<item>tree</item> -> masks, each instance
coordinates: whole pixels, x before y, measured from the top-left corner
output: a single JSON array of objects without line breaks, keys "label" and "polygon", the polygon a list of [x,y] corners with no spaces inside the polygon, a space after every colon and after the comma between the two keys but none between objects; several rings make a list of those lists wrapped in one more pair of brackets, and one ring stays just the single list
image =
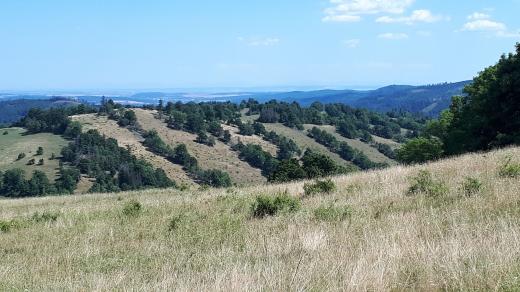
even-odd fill
[{"label": "tree", "polygon": [[302,158],[303,168],[307,174],[308,178],[313,178],[332,175],[340,173],[340,169],[332,159],[327,156],[317,153],[316,153],[311,150],[307,150]]},{"label": "tree", "polygon": [[232,137],[230,132],[229,130],[225,130],[223,135],[222,140],[224,143],[228,143],[230,142]]},{"label": "tree", "polygon": [[397,160],[403,163],[409,164],[418,163],[422,163],[438,159],[443,156],[443,146],[442,141],[438,138],[433,137],[431,138],[420,137],[411,140],[404,145],[396,151]]},{"label": "tree", "polygon": [[242,135],[247,136],[251,136],[255,134],[255,130],[250,122],[246,123],[241,123],[238,125],[239,129],[239,133]]},{"label": "tree", "polygon": [[39,166],[41,166],[45,164],[45,163],[44,159],[40,159],[38,163]]},{"label": "tree", "polygon": [[36,162],[34,158],[30,159],[27,163],[27,165],[34,165]]},{"label": "tree", "polygon": [[42,196],[50,193],[54,191],[54,189],[48,179],[45,173],[41,172],[43,171],[35,170],[32,177],[27,183],[28,193],[31,196]]},{"label": "tree", "polygon": [[288,182],[296,180],[302,180],[307,178],[307,173],[302,167],[297,159],[289,159],[287,160],[283,160],[269,178],[269,181],[278,182]]},{"label": "tree", "polygon": [[72,121],[67,127],[64,133],[64,136],[71,139],[75,138],[81,134],[82,130],[82,124],[76,121]]},{"label": "tree", "polygon": [[20,153],[17,158],[18,161],[24,159],[26,156],[26,154],[24,153]]},{"label": "tree", "polygon": [[25,179],[25,175],[23,170],[19,169],[11,169],[4,172],[3,179],[2,188],[0,192],[3,196],[12,197],[21,197],[27,194],[27,182]]},{"label": "tree", "polygon": [[486,150],[496,147],[500,147],[513,144],[520,144],[520,120],[519,116],[520,108],[520,42],[516,47],[516,53],[502,56],[496,65],[487,68],[476,77],[471,84],[465,88],[465,96],[453,98],[450,110],[451,115],[447,132],[443,139],[446,153],[450,155],[471,151]]},{"label": "tree", "polygon": [[44,154],[44,150],[41,146],[39,147],[38,148],[36,154],[38,156],[40,156]]},{"label": "tree", "polygon": [[216,188],[229,187],[233,184],[230,177],[228,173],[218,170],[213,170],[215,169],[211,170],[208,170],[202,171],[199,177],[202,183]]}]

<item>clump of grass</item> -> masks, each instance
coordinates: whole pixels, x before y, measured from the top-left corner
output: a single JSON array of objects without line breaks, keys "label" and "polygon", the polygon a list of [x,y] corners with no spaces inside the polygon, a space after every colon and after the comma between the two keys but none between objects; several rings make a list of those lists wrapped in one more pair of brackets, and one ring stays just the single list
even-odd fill
[{"label": "clump of grass", "polygon": [[409,188],[407,193],[410,195],[420,194],[424,194],[429,197],[437,197],[442,196],[448,193],[448,188],[443,182],[434,180],[432,175],[429,171],[421,170],[418,175],[412,178],[412,184]]},{"label": "clump of grass", "polygon": [[336,222],[340,222],[346,219],[350,219],[352,215],[352,210],[350,206],[337,207],[331,204],[326,206],[321,206],[314,210],[314,218],[319,221]]},{"label": "clump of grass", "polygon": [[261,195],[256,197],[255,201],[251,207],[251,216],[258,218],[263,218],[267,216],[274,216],[282,212],[292,213],[298,211],[301,207],[300,201],[296,198],[289,196],[286,191],[285,193],[280,193],[274,196]]},{"label": "clump of grass", "polygon": [[142,206],[138,201],[134,200],[130,200],[124,204],[123,209],[122,211],[123,215],[130,217],[137,217],[140,213],[142,210]]},{"label": "clump of grass", "polygon": [[0,233],[6,233],[16,229],[20,229],[20,228],[24,227],[24,223],[18,220],[14,219],[10,220],[0,220]]},{"label": "clump of grass", "polygon": [[55,222],[59,216],[61,214],[57,212],[44,211],[43,213],[36,212],[31,216],[30,220],[34,222],[38,223]]},{"label": "clump of grass", "polygon": [[312,196],[318,194],[329,194],[335,191],[336,190],[336,186],[334,182],[330,179],[325,179],[327,180],[317,180],[313,183],[306,183],[304,184],[304,188],[305,196]]},{"label": "clump of grass", "polygon": [[174,231],[178,229],[182,223],[183,219],[184,221],[184,216],[181,214],[177,215],[176,215],[172,218],[170,220],[168,224],[168,231]]},{"label": "clump of grass", "polygon": [[482,187],[482,183],[476,178],[468,177],[467,176],[462,184],[462,188],[465,195],[465,196],[470,197],[477,194],[481,191]]},{"label": "clump of grass", "polygon": [[509,157],[505,163],[500,167],[499,171],[499,175],[500,177],[509,178],[515,178],[520,177],[520,163],[516,163],[512,161],[512,157]]}]

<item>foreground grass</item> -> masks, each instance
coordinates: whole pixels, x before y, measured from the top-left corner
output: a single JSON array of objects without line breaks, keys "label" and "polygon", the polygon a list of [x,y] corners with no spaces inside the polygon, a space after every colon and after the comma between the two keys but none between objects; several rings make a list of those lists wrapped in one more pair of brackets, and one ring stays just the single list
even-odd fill
[{"label": "foreground grass", "polygon": [[[134,192],[115,195],[93,195],[0,201],[0,221],[11,224],[7,232],[0,231],[0,290],[305,290],[386,290],[390,289],[513,290],[520,288],[520,182],[518,177],[498,175],[507,156],[520,163],[520,148],[514,148],[485,154],[475,154],[427,165],[407,168],[401,167],[334,178],[336,189],[330,193],[304,196],[303,183],[201,192],[184,193],[172,190]],[[289,195],[301,197],[301,208],[261,218],[251,217],[251,207],[259,195],[275,195],[286,191]],[[434,182],[432,186],[441,185],[447,192],[420,193],[410,192],[410,187],[421,170],[427,170]],[[468,177],[478,180],[481,185],[467,193]]]}]

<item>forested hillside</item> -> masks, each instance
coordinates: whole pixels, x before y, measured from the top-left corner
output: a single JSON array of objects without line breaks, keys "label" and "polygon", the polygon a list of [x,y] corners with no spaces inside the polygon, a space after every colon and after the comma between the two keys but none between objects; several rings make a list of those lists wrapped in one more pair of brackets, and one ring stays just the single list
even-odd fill
[{"label": "forested hillside", "polygon": [[[75,107],[32,110],[15,125],[25,128],[27,142],[41,132],[61,136],[69,145],[58,151],[53,150],[52,161],[60,161],[58,166],[47,161],[48,166],[54,165],[53,172],[37,173],[42,182],[32,182],[33,169],[25,167],[23,172],[16,169],[26,160],[12,157],[4,165],[1,194],[10,197],[80,192],[114,192],[155,187],[193,188],[197,186],[228,187],[234,185],[243,186],[315,178],[369,169],[382,168],[395,164],[394,146],[420,134],[427,120],[404,112],[382,114],[352,108],[342,104],[328,104],[314,103],[309,107],[303,107],[298,104],[273,101],[262,103],[251,99],[238,104],[227,102],[193,103],[162,103],[142,108],[132,108],[105,99],[99,107],[80,105]],[[25,191],[35,183],[39,192]]]}]

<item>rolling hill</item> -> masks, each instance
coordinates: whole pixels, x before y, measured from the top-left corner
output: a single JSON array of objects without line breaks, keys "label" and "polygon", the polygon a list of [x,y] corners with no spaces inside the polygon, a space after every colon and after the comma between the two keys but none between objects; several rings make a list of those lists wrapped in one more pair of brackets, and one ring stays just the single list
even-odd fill
[{"label": "rolling hill", "polygon": [[[0,290],[11,290],[124,290],[346,290],[514,290],[519,284],[520,250],[518,236],[520,232],[520,215],[517,196],[520,191],[518,178],[501,176],[498,171],[510,156],[519,164],[520,148],[512,148],[493,152],[467,155],[426,165],[393,168],[332,178],[337,188],[330,193],[304,197],[304,182],[257,187],[218,189],[185,192],[173,189],[138,191],[126,193],[20,199],[1,201],[0,216]],[[251,211],[259,195],[274,196],[284,191],[302,206],[273,216],[254,217]],[[420,172],[430,175],[423,191],[410,193],[410,189]],[[479,188],[467,185],[468,177],[479,182]]]}]

